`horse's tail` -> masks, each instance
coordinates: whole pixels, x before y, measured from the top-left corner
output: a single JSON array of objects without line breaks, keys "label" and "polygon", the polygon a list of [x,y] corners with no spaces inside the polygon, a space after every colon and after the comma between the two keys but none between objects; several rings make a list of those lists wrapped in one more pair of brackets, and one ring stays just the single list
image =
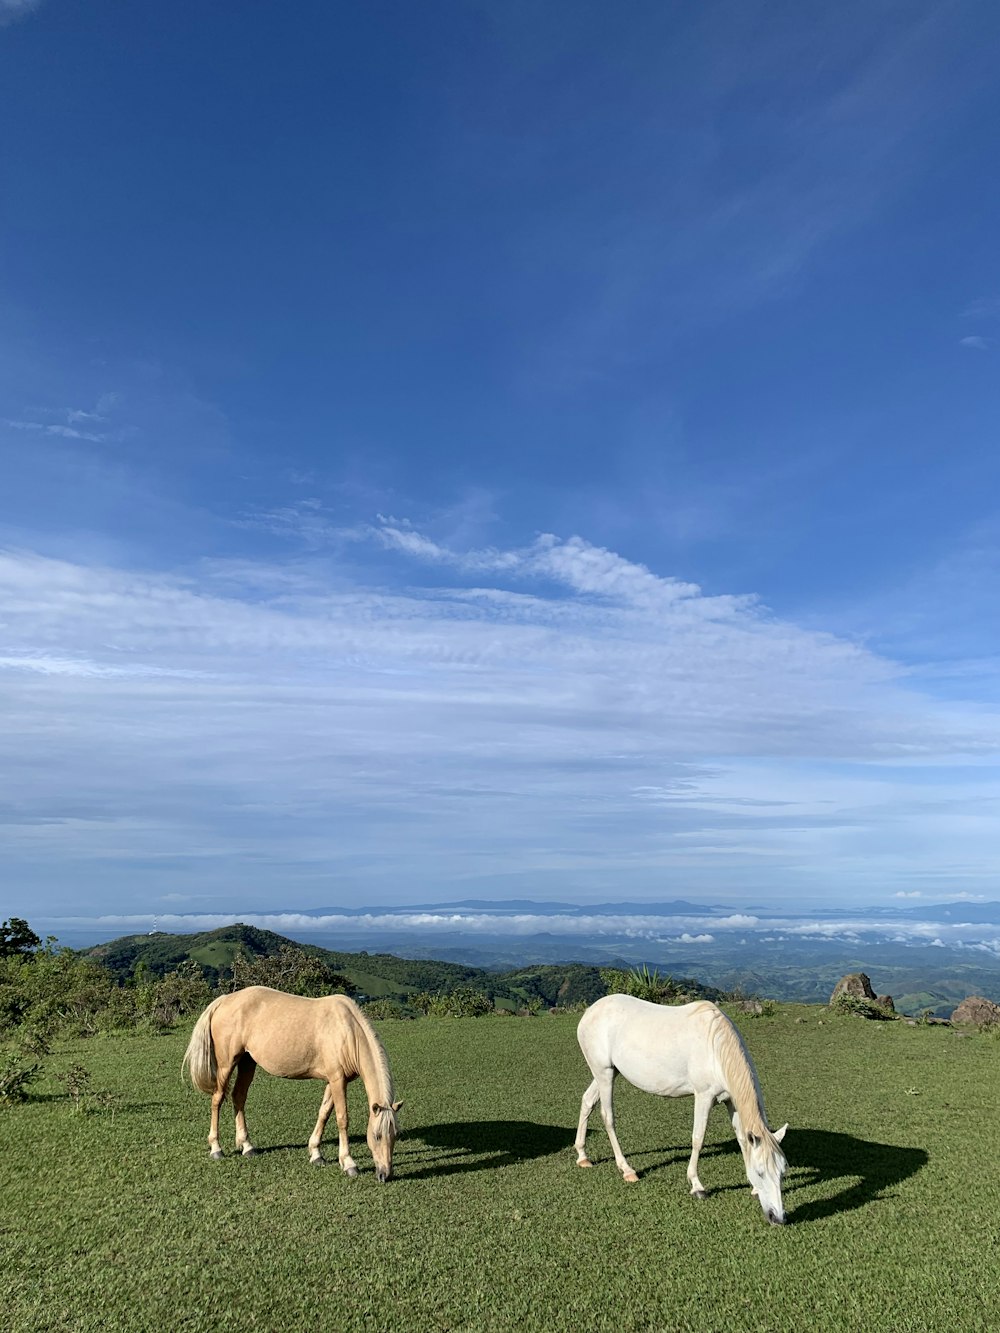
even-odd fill
[{"label": "horse's tail", "polygon": [[211,1028],[213,1012],[224,997],[220,997],[208,1005],[199,1018],[194,1028],[182,1062],[182,1073],[187,1069],[194,1087],[208,1095],[216,1091],[217,1066]]}]

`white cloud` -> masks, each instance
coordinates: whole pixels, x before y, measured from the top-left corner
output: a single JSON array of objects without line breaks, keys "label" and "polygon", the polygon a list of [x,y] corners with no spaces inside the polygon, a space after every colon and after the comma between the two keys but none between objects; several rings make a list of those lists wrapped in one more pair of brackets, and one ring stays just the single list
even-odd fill
[{"label": "white cloud", "polygon": [[1000,298],[978,298],[970,303],[962,312],[962,317],[975,319],[1000,317]]},{"label": "white cloud", "polygon": [[980,335],[971,335],[960,338],[960,345],[972,349],[983,351],[988,351],[994,346],[994,340]]},{"label": "white cloud", "polygon": [[82,431],[72,426],[55,423],[44,423],[25,420],[5,419],[4,424],[13,429],[63,438],[93,442],[103,442],[108,438],[103,434],[87,431]]},{"label": "white cloud", "polygon": [[27,16],[41,5],[41,0],[0,0],[0,28]]},{"label": "white cloud", "polygon": [[[0,694],[10,755],[0,786],[0,813],[11,872],[54,884],[86,873],[112,896],[125,890],[140,865],[148,893],[242,893],[246,907],[281,883],[300,905],[335,900],[392,901],[459,884],[534,894],[541,885],[606,897],[626,889],[648,897],[672,882],[747,901],[747,892],[873,892],[933,874],[979,889],[996,861],[993,765],[1000,747],[1000,721],[989,709],[942,705],[913,687],[893,663],[852,642],[779,620],[748,596],[710,596],[582,540],[544,537],[521,549],[456,551],[393,519],[388,548],[404,561],[409,587],[354,578],[320,558],[273,564],[226,560],[169,575],[59,561],[21,550],[0,554]],[[983,772],[946,781],[947,764],[976,755]],[[739,913],[709,928],[752,928],[757,918]],[[457,587],[441,587],[440,568],[453,569]]]}]

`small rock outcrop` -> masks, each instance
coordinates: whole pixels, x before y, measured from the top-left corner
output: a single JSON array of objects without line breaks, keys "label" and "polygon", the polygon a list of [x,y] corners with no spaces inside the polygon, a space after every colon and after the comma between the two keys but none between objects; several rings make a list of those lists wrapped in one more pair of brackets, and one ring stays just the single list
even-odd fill
[{"label": "small rock outcrop", "polygon": [[873,1001],[877,1001],[877,997],[866,974],[860,972],[845,975],[836,984],[830,998],[831,1005],[835,1002],[838,996],[845,993]]},{"label": "small rock outcrop", "polygon": [[892,995],[877,995],[876,1002],[890,1013],[895,1013],[894,1001]]},{"label": "small rock outcrop", "polygon": [[984,997],[972,996],[962,1001],[953,1012],[951,1018],[952,1025],[973,1025],[980,1028],[996,1026],[1000,1025],[1000,1006]]}]

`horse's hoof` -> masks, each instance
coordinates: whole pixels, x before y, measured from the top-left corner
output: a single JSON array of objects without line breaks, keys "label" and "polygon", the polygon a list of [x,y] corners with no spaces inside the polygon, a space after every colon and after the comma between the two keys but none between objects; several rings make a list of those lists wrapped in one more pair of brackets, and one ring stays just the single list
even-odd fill
[{"label": "horse's hoof", "polygon": [[211,1152],[210,1156],[212,1161],[219,1161],[223,1160],[223,1153],[220,1149],[215,1151]]},{"label": "horse's hoof", "polygon": [[258,1156],[256,1148],[249,1147],[242,1150],[242,1157],[247,1158]]},{"label": "horse's hoof", "polygon": [[310,1159],[310,1165],[317,1167],[322,1167],[327,1164],[325,1159],[321,1156],[318,1156]]},{"label": "horse's hoof", "polygon": [[583,1168],[591,1168],[594,1164],[588,1159],[584,1158],[577,1161],[577,1166]]},{"label": "horse's hoof", "polygon": [[355,1178],[359,1175],[357,1167],[351,1167],[346,1170],[345,1174],[350,1178]]},{"label": "horse's hoof", "polygon": [[707,1200],[708,1196],[707,1191],[701,1190],[692,1192],[692,1197],[701,1201]]},{"label": "horse's hoof", "polygon": [[637,1183],[639,1178],[637,1174],[634,1171],[630,1170],[623,1173],[623,1180],[628,1183]]}]

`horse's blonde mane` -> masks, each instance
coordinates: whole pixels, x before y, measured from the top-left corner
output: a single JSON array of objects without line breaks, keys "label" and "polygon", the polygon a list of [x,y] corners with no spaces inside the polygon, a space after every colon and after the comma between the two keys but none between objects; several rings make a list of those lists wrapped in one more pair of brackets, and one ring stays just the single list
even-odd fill
[{"label": "horse's blonde mane", "polygon": [[728,1017],[713,1004],[715,1012],[710,1022],[710,1035],[726,1084],[727,1090],[745,1131],[760,1137],[774,1152],[778,1146],[768,1126],[760,1087],[752,1061],[740,1034]]},{"label": "horse's blonde mane", "polygon": [[355,1002],[346,997],[340,997],[347,1001],[355,1021],[365,1037],[369,1054],[373,1067],[372,1071],[378,1084],[377,1096],[392,1115],[391,1107],[395,1098],[392,1077],[385,1050],[369,1019]]}]

